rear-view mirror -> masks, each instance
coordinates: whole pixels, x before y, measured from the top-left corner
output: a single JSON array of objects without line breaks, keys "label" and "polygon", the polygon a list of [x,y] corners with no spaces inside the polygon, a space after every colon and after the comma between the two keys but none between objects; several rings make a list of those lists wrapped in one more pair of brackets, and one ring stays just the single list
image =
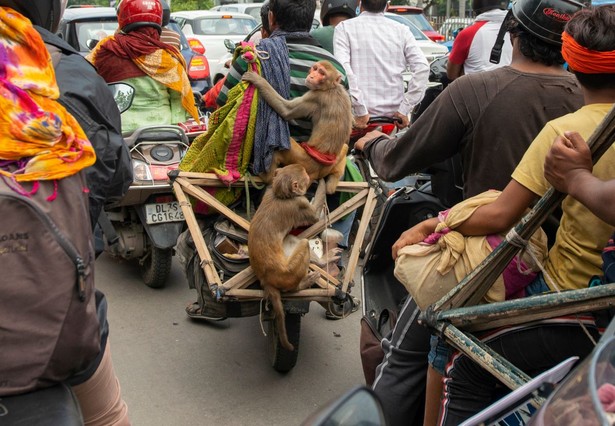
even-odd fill
[{"label": "rear-view mirror", "polygon": [[310,416],[307,420],[302,423],[302,426],[385,426],[386,423],[380,402],[375,394],[369,388],[363,387],[357,387],[339,398],[330,403],[322,409]]},{"label": "rear-view mirror", "polygon": [[110,88],[111,92],[121,114],[122,113],[129,109],[132,103],[134,97],[135,91],[134,87],[128,84],[124,83],[112,83],[107,86]]}]

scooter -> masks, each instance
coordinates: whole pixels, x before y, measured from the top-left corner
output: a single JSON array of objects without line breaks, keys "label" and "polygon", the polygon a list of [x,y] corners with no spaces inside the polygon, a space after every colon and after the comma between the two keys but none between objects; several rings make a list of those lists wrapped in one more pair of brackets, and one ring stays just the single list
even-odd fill
[{"label": "scooter", "polygon": [[[158,125],[139,128],[124,139],[131,153],[134,180],[125,196],[118,202],[105,206],[104,213],[99,220],[105,239],[105,250],[112,255],[129,260],[136,259],[139,263],[144,283],[151,288],[160,288],[164,286],[170,272],[174,246],[184,226],[184,216],[168,182],[167,174],[178,167],[189,146],[189,139],[183,129],[175,125]],[[115,83],[110,85],[121,112],[128,110],[134,96],[134,88],[124,83]]]}]

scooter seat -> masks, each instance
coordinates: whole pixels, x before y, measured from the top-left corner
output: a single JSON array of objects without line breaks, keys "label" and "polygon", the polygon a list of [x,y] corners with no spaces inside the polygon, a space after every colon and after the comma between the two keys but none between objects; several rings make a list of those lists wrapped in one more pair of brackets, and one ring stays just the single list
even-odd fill
[{"label": "scooter seat", "polygon": [[73,392],[67,385],[59,384],[54,386],[19,395],[0,397],[0,425],[5,426],[83,426],[83,420],[79,405]]}]

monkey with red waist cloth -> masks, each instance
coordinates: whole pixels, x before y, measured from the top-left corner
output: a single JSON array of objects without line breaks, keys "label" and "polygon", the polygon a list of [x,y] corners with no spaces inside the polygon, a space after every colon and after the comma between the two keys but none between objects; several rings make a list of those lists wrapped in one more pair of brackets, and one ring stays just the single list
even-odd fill
[{"label": "monkey with red waist cloth", "polygon": [[305,81],[306,85],[310,90],[301,97],[290,100],[286,100],[275,91],[268,82],[255,72],[249,71],[243,74],[242,80],[252,83],[259,91],[259,95],[286,121],[302,118],[311,120],[313,128],[310,138],[307,142],[300,144],[291,138],[289,150],[276,150],[269,170],[260,177],[266,182],[271,182],[277,166],[297,163],[303,166],[312,180],[327,177],[326,191],[329,195],[334,192],[345,169],[345,158],[348,148],[347,144],[352,128],[353,118],[350,97],[341,83],[342,76],[329,61],[319,61],[313,65]]}]

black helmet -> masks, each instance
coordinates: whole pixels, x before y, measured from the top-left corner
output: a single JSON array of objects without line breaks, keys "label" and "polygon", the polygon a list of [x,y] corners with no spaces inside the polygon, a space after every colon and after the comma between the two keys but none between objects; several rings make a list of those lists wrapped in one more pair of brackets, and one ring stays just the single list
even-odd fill
[{"label": "black helmet", "polygon": [[320,17],[321,23],[324,27],[329,25],[329,16],[336,14],[344,14],[349,16],[349,18],[353,18],[357,16],[358,0],[324,0],[324,1],[321,7]]},{"label": "black helmet", "polygon": [[33,24],[40,26],[52,32],[56,31],[63,13],[62,0],[0,0],[0,7],[6,7],[11,8],[30,19]]},{"label": "black helmet", "polygon": [[170,7],[166,0],[160,0],[160,2],[162,6],[162,26],[164,27],[168,25],[170,21],[170,17],[171,11]]},{"label": "black helmet", "polygon": [[523,28],[529,33],[546,42],[554,44],[561,45],[561,36],[566,23],[570,20],[573,14],[584,7],[583,4],[573,0],[513,0],[512,5],[512,14]]},{"label": "black helmet", "polygon": [[561,38],[565,25],[571,18],[573,14],[584,7],[583,4],[573,0],[513,0],[512,7],[504,21],[499,32],[494,46],[491,52],[490,62],[495,64],[499,63],[501,53],[508,20],[511,14],[518,21],[520,26],[530,34],[547,43],[559,46],[562,44]]},{"label": "black helmet", "polygon": [[489,10],[495,9],[499,9],[506,10],[506,3],[501,0],[472,0],[471,5],[472,9],[476,15],[480,14]]}]

